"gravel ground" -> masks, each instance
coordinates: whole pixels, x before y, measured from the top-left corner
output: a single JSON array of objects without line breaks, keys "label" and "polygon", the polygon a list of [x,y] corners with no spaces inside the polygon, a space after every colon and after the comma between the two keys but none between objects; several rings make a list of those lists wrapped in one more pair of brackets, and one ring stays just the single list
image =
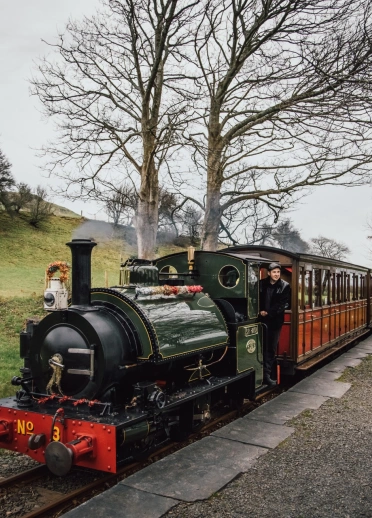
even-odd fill
[{"label": "gravel ground", "polygon": [[250,472],[242,475],[208,500],[191,504],[180,504],[164,515],[168,518],[243,518],[247,517],[272,518],[316,518],[320,517],[347,518],[372,517],[372,356],[368,356],[356,369],[347,369],[340,380],[353,383],[351,389],[340,399],[330,399],[317,410],[307,410],[287,424],[296,428],[295,433],[278,447],[260,458]]},{"label": "gravel ground", "polygon": [[[33,483],[19,489],[18,486],[0,489],[0,518],[18,518],[41,507],[54,500],[57,495],[54,493],[67,493],[102,476],[100,473],[92,471],[75,469],[64,477],[58,477],[52,474],[47,475]],[[11,452],[4,450],[0,450],[0,480],[11,476],[40,465],[40,464],[26,456],[19,453]],[[52,512],[51,516],[55,516]]]},{"label": "gravel ground", "polygon": [[30,469],[39,465],[39,463],[28,457],[23,454],[0,449],[0,479],[9,477],[15,475],[24,471]]}]

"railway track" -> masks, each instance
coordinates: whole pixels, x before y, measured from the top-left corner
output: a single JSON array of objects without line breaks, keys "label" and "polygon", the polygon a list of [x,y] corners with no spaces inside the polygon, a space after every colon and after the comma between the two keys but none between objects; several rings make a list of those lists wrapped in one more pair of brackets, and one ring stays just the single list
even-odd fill
[{"label": "railway track", "polygon": [[15,475],[13,475],[4,479],[0,480],[0,490],[21,483],[36,481],[37,480],[48,473],[48,468],[44,465],[40,465]]}]

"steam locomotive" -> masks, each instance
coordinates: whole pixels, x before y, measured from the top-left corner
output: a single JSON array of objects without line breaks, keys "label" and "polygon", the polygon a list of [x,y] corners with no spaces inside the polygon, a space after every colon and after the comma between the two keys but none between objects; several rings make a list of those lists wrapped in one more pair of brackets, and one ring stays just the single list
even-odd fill
[{"label": "steam locomotive", "polygon": [[24,362],[20,376],[13,378],[12,383],[20,387],[16,396],[0,400],[0,447],[24,453],[49,467],[56,475],[64,475],[75,465],[116,473],[119,464],[173,437],[185,435],[208,419],[216,405],[254,397],[256,391],[262,384],[262,326],[257,322],[259,266],[257,258],[238,258],[230,254],[188,251],[176,259],[177,272],[174,266],[165,264],[159,269],[157,265],[148,261],[134,260],[122,265],[119,285],[111,288],[91,288],[91,254],[96,242],[81,239],[68,242],[72,255],[72,290],[70,303],[63,281],[52,277],[44,296],[44,307],[50,313],[40,321],[30,319],[20,337],[20,355]]},{"label": "steam locomotive", "polygon": [[91,256],[95,241],[79,239],[68,243],[72,256],[72,288],[70,301],[62,278],[51,278],[44,296],[44,306],[49,314],[39,322],[31,318],[20,336],[21,376],[13,378],[12,383],[20,388],[15,396],[0,400],[0,447],[23,453],[48,466],[55,475],[65,475],[74,465],[115,473],[120,464],[150,450],[170,438],[185,436],[208,420],[218,406],[253,398],[263,388],[262,349],[264,326],[258,321],[259,303],[259,279],[265,275],[265,266],[274,261],[282,264],[282,275],[292,286],[291,308],[286,311],[277,358],[280,371],[289,374],[306,369],[369,331],[371,320],[371,273],[369,269],[337,261],[265,247],[237,247],[215,252],[189,250],[150,261],[129,260],[121,266],[119,284],[110,288],[91,288]]}]

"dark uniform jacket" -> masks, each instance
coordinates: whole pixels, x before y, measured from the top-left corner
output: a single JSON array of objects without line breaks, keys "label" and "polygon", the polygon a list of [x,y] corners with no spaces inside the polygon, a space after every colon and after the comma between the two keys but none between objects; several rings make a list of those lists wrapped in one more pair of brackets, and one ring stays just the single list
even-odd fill
[{"label": "dark uniform jacket", "polygon": [[[261,321],[269,326],[273,329],[279,329],[283,325],[284,319],[284,311],[290,307],[290,294],[291,292],[289,283],[281,279],[280,279],[273,284],[270,283],[270,277],[267,278],[260,281],[260,311],[267,311],[268,315],[265,317],[261,317]],[[272,288],[272,292],[269,307],[267,307],[267,290]]]}]

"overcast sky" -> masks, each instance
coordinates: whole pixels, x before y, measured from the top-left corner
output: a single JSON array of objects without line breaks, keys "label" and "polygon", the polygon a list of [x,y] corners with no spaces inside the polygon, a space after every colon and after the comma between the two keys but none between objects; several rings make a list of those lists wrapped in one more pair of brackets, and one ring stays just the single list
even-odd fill
[{"label": "overcast sky", "polygon": [[[48,185],[52,183],[43,173],[40,167],[41,163],[35,150],[41,147],[52,135],[52,126],[41,118],[39,101],[34,97],[30,97],[28,80],[32,73],[33,61],[49,52],[48,48],[42,40],[53,42],[58,30],[62,30],[69,17],[76,18],[93,13],[99,4],[99,0],[12,0],[0,0],[0,147],[12,164],[12,171],[17,182],[25,182],[34,187],[40,184]],[[368,186],[355,188],[333,187],[319,187],[313,194],[306,198],[290,216],[305,240],[321,235],[345,242],[352,251],[348,259],[356,264],[370,265],[372,261],[372,253],[368,252],[367,234],[372,234],[366,227],[368,218],[372,218],[372,189]],[[74,203],[54,198],[55,203],[65,206],[89,218],[106,219],[103,210],[93,204]]]}]

